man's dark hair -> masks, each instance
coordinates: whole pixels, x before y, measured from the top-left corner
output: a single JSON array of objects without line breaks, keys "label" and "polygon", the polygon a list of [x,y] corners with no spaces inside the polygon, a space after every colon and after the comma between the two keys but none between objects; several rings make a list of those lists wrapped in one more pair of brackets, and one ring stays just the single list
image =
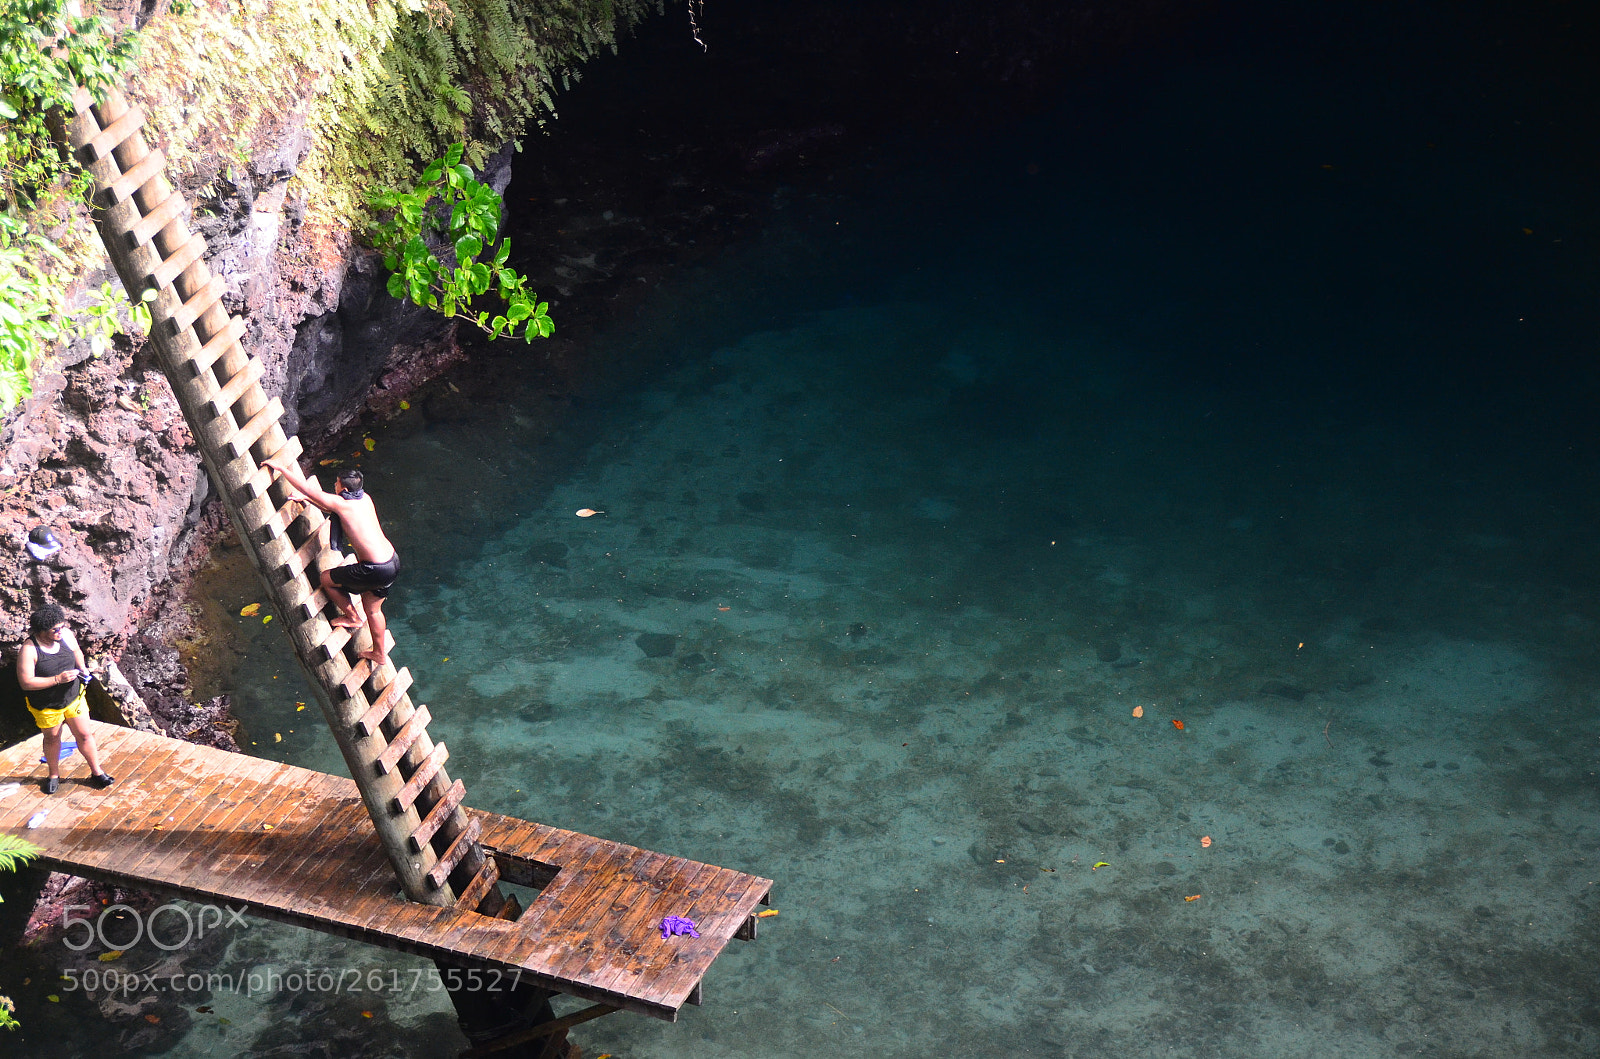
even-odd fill
[{"label": "man's dark hair", "polygon": [[65,612],[59,605],[47,604],[32,612],[30,620],[31,633],[36,634],[49,630],[66,620]]},{"label": "man's dark hair", "polygon": [[362,489],[364,478],[363,474],[359,469],[350,468],[341,472],[338,479],[344,486],[346,490],[353,491]]}]

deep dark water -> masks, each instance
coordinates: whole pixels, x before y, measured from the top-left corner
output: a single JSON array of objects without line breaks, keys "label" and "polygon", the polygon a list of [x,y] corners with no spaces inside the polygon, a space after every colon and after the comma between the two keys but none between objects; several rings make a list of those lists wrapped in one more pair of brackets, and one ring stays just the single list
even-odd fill
[{"label": "deep dark water", "polygon": [[[633,1056],[833,1055],[1588,1056],[1600,1049],[1592,968],[1600,946],[1600,675],[1594,553],[1596,38],[1570,4],[1218,5],[1199,20],[1137,38],[971,103],[896,123],[889,103],[850,104],[895,66],[870,53],[776,102],[730,91],[751,61],[701,68],[681,40],[649,37],[574,91],[550,150],[593,163],[572,168],[530,146],[511,196],[531,256],[585,257],[556,233],[586,232],[611,286],[574,286],[563,306],[606,380],[588,386],[536,350],[380,431],[367,470],[409,572],[390,608],[400,647],[475,804],[773,876],[781,915],[712,970],[705,1005],[672,1027],[618,1017],[580,1031],[586,1052]],[[301,1024],[343,1028],[338,1055],[433,1055],[454,1046],[440,997],[366,998],[288,995],[217,1005],[168,1054],[318,1054]],[[241,621],[235,700],[259,752],[334,771],[333,742],[293,709],[293,670],[272,630]],[[401,958],[264,926],[217,963],[408,964]],[[751,171],[745,148],[770,130],[847,129]],[[80,1023],[53,1046],[93,1047]],[[917,77],[942,102],[948,83]]]}]

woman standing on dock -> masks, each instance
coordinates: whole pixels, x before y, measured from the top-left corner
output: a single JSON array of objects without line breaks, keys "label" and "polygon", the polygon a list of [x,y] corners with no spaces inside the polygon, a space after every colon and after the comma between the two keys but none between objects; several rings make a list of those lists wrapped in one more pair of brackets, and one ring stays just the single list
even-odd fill
[{"label": "woman standing on dock", "polygon": [[52,604],[33,611],[30,622],[31,635],[19,650],[17,662],[18,681],[25,694],[25,701],[39,728],[44,732],[43,749],[49,775],[42,785],[46,794],[55,794],[60,784],[61,725],[70,727],[91,771],[90,784],[103,790],[115,781],[101,769],[94,738],[87,724],[86,683],[89,673],[84,657],[60,607]]}]

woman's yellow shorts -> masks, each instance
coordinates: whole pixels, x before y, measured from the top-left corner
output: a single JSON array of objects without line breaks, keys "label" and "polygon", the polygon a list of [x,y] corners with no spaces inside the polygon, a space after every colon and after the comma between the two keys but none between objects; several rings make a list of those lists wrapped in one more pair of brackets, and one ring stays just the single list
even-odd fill
[{"label": "woman's yellow shorts", "polygon": [[87,713],[86,698],[86,688],[81,687],[76,697],[60,709],[48,709],[44,710],[34,709],[31,704],[27,707],[35,720],[38,728],[42,730],[54,729],[66,720],[82,716]]}]

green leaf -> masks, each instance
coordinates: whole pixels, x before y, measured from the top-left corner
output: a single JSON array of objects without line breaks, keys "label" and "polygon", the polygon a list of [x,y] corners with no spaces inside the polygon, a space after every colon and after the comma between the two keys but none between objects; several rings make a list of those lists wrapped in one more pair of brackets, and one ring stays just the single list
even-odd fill
[{"label": "green leaf", "polygon": [[455,251],[459,262],[465,263],[475,258],[481,252],[483,244],[476,236],[468,234],[462,237],[455,242]]}]

